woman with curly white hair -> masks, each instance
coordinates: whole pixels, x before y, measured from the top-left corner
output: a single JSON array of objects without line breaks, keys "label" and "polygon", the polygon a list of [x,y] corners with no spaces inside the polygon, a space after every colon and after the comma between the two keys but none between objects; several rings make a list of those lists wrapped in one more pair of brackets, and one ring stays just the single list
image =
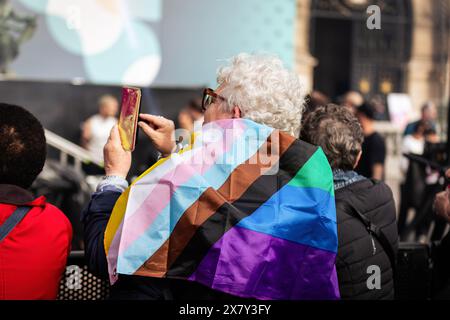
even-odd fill
[{"label": "woman with curly white hair", "polygon": [[[205,113],[204,124],[223,119],[244,118],[288,133],[293,136],[298,137],[300,130],[301,119],[304,108],[305,92],[298,75],[284,67],[282,62],[278,57],[267,55],[254,55],[243,53],[231,58],[231,63],[219,69],[217,78],[218,86],[216,90],[205,88],[202,106]],[[167,156],[176,149],[173,132],[174,126],[172,121],[157,116],[142,114],[140,126],[163,156]]]},{"label": "woman with curly white hair", "polygon": [[206,110],[205,117],[206,122],[224,118],[246,118],[289,133],[294,136],[298,136],[301,118],[304,107],[304,92],[298,76],[284,67],[282,61],[275,57],[266,55],[251,55],[243,53],[233,57],[230,65],[223,67],[219,70],[217,80],[219,87],[213,92],[217,95],[212,95],[213,101],[217,98],[226,102],[221,104],[213,104]]},{"label": "woman with curly white hair", "polygon": [[[131,163],[131,155],[122,149],[117,128],[113,129],[104,150],[106,175],[84,214],[86,256],[91,270],[117,281],[112,290],[117,298],[161,299],[166,297],[168,286],[170,293],[182,297],[201,299],[215,299],[235,297],[266,299],[335,299],[339,297],[335,264],[337,240],[332,171],[321,149],[298,139],[304,100],[304,93],[298,76],[284,67],[278,58],[265,55],[239,54],[218,71],[218,88],[205,90],[202,104],[205,125],[199,137],[190,150],[177,154],[173,121],[141,113],[139,125],[164,158],[143,174],[129,188],[126,179]],[[275,155],[275,161],[263,162],[268,154]],[[192,162],[198,154],[201,162]],[[219,134],[210,140],[212,131]],[[245,156],[239,152],[245,148]],[[212,163],[206,163],[210,156]]]}]

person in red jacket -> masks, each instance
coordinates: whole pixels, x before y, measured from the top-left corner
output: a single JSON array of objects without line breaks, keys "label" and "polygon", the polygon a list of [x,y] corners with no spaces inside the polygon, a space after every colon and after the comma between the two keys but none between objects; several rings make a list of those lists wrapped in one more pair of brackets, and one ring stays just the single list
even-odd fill
[{"label": "person in red jacket", "polygon": [[64,214],[56,207],[46,202],[45,197],[35,197],[27,190],[42,170],[46,159],[46,144],[44,130],[39,121],[30,113],[21,107],[0,103],[0,300],[27,300],[42,299],[49,300],[57,298],[59,283],[65,268],[70,249],[72,234],[71,224]]}]

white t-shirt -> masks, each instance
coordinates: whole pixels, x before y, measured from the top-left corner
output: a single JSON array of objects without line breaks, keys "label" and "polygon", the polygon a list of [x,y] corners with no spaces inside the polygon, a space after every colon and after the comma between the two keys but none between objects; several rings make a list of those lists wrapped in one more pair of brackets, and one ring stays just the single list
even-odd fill
[{"label": "white t-shirt", "polygon": [[99,159],[103,159],[103,149],[109,137],[112,128],[116,125],[118,121],[115,117],[111,117],[105,118],[99,115],[95,115],[88,119],[88,123],[90,124],[91,137],[87,145],[87,149],[96,157]]},{"label": "white t-shirt", "polygon": [[[423,155],[425,143],[425,140],[422,138],[416,138],[412,135],[408,135],[404,137],[402,145],[402,154],[407,153],[405,154],[411,153],[417,155]],[[402,157],[400,164],[401,170],[404,175],[406,175],[407,169],[408,171],[409,161],[406,157]]]}]

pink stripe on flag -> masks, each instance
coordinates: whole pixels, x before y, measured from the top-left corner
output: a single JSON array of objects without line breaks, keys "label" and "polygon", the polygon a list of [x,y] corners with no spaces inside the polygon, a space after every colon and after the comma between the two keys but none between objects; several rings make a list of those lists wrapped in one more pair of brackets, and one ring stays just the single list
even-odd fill
[{"label": "pink stripe on flag", "polygon": [[109,248],[107,256],[108,266],[108,274],[109,272],[110,283],[113,284],[117,281],[118,278],[116,270],[117,266],[118,254],[122,232],[123,226],[123,221],[122,221],[118,228],[112,241]]},{"label": "pink stripe on flag", "polygon": [[[180,186],[184,184],[196,175],[201,175],[213,166],[218,158],[232,148],[233,144],[242,134],[242,130],[235,130],[244,128],[242,126],[238,128],[234,128],[232,139],[226,139],[226,143],[222,144],[221,148],[214,148],[214,155],[208,155],[210,161],[205,164],[202,160],[198,165],[188,160],[186,164],[184,160],[171,171],[156,182],[157,184],[136,212],[132,214],[128,219],[125,214],[124,228],[126,237],[121,239],[119,252],[123,252],[149,228],[159,214],[170,202],[172,196]],[[209,153],[211,149],[200,148],[199,150],[204,153]],[[170,180],[170,185],[164,183]],[[140,181],[136,185],[140,185]]]}]

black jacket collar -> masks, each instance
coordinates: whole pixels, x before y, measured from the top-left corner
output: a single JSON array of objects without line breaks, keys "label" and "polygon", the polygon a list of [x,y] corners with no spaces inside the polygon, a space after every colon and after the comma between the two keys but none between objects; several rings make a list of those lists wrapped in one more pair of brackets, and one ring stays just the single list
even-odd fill
[{"label": "black jacket collar", "polygon": [[23,205],[33,201],[34,199],[33,194],[27,190],[22,188],[18,186],[6,184],[0,184],[0,203],[16,205]]}]

